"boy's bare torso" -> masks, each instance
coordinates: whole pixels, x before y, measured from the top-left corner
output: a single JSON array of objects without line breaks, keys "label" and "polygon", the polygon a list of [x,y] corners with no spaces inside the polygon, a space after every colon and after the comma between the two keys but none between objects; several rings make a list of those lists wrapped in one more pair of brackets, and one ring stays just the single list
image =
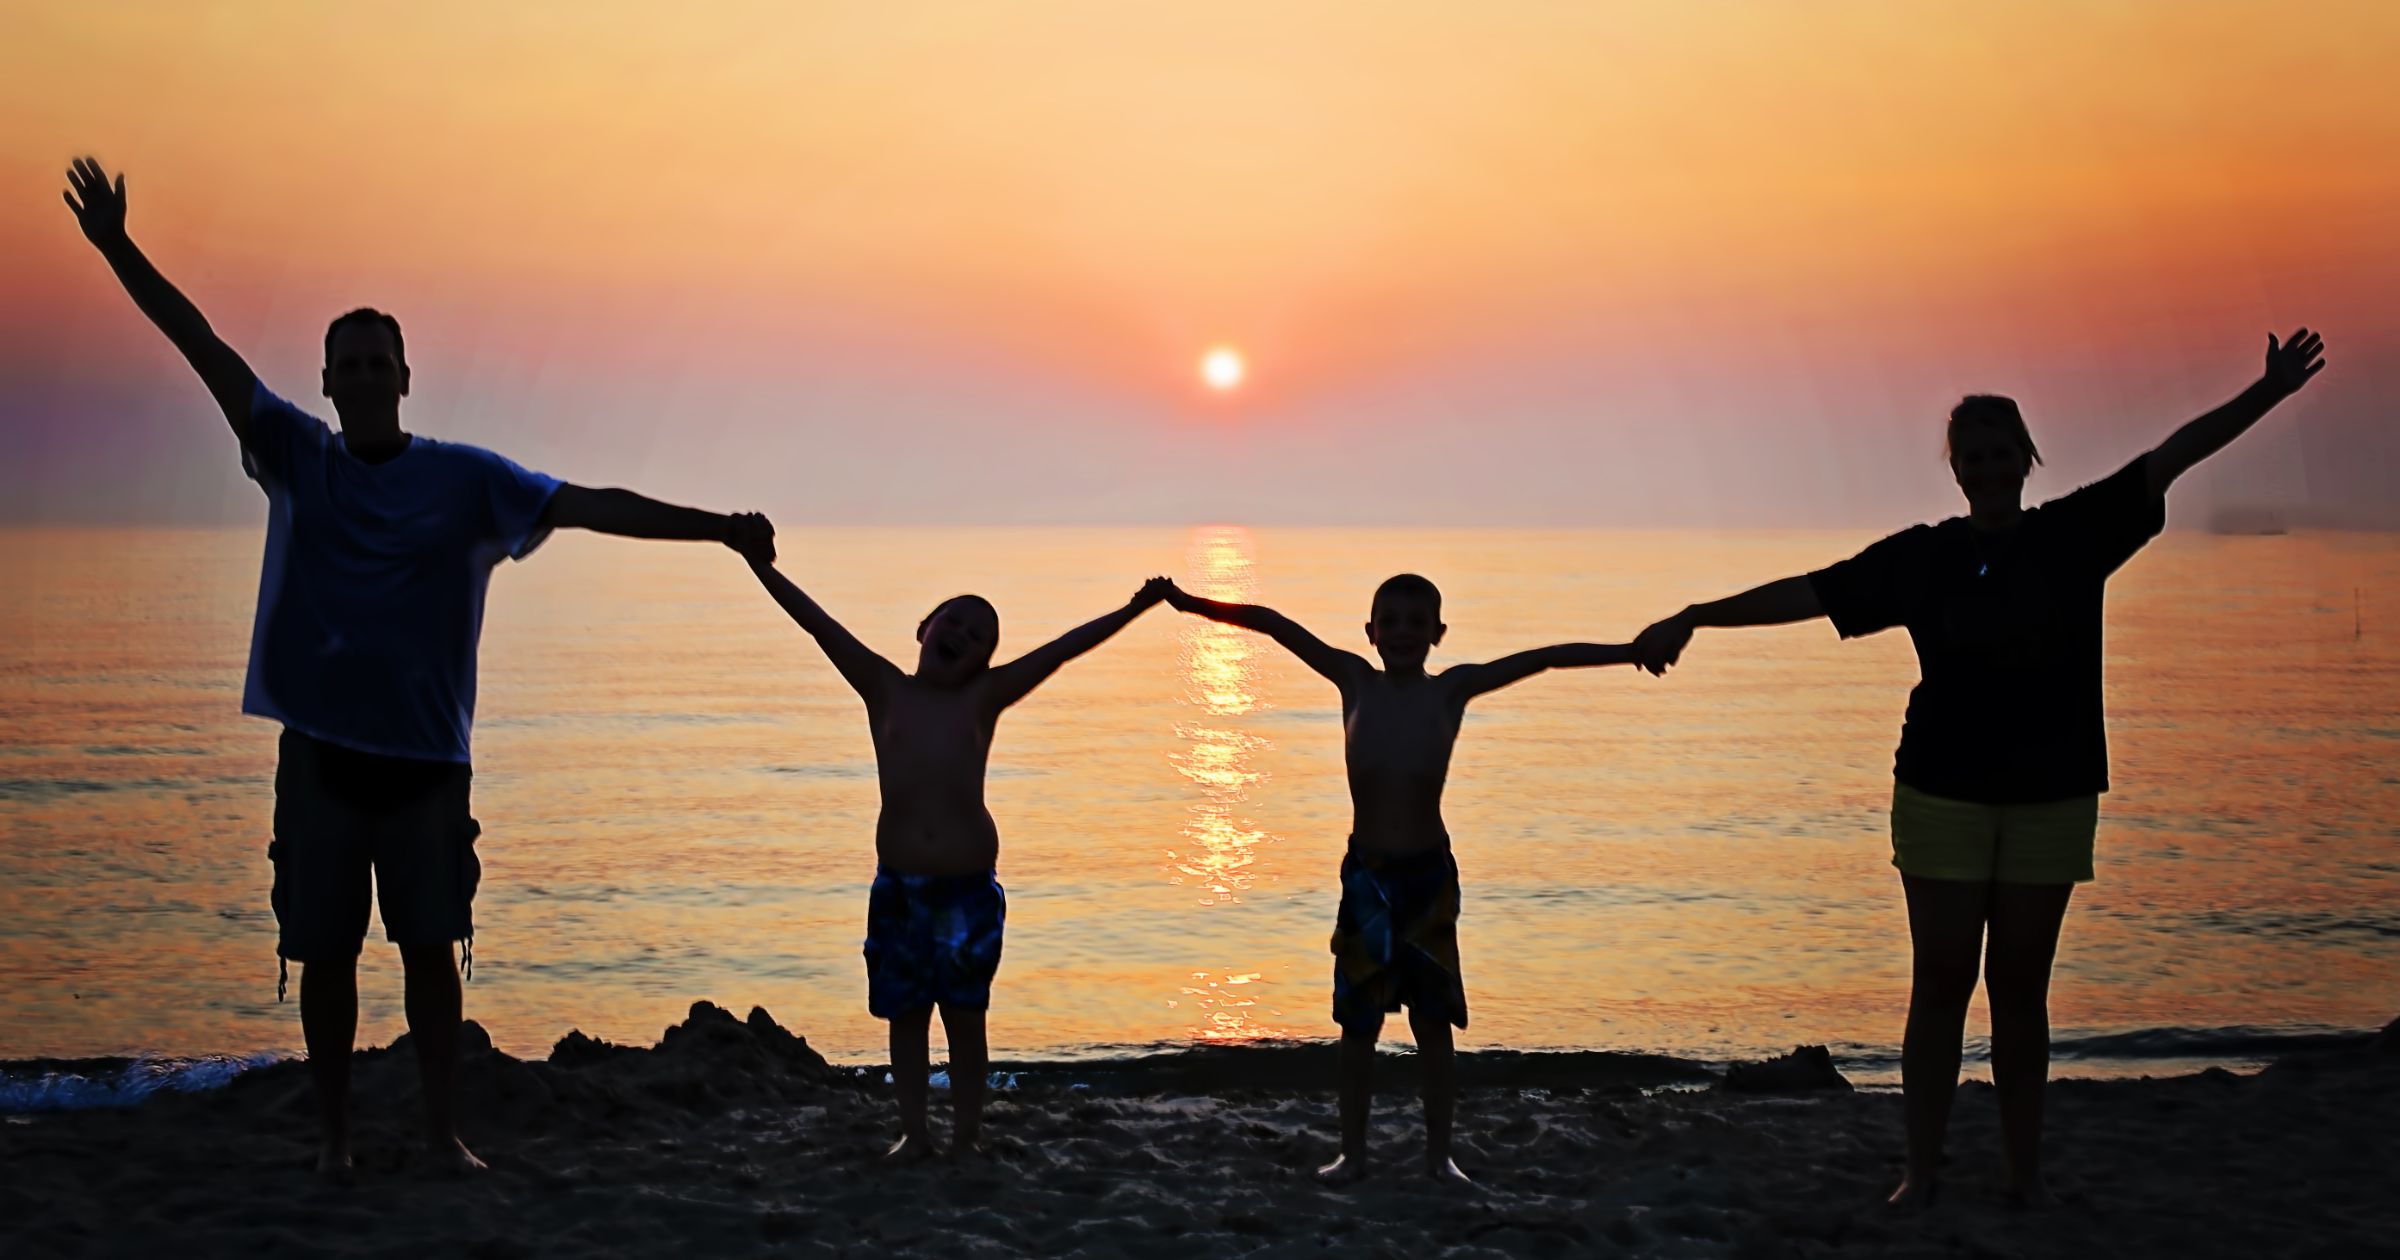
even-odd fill
[{"label": "boy's bare torso", "polygon": [[999,833],[982,797],[985,772],[996,719],[976,684],[946,688],[903,675],[870,718],[882,797],[875,842],[879,864],[896,872],[921,875],[981,874],[996,867]]},{"label": "boy's bare torso", "polygon": [[1345,758],[1353,810],[1352,851],[1395,857],[1449,848],[1449,836],[1441,814],[1441,798],[1465,706],[1465,695],[1442,675],[1395,681],[1385,670],[1371,670],[1344,694]]}]

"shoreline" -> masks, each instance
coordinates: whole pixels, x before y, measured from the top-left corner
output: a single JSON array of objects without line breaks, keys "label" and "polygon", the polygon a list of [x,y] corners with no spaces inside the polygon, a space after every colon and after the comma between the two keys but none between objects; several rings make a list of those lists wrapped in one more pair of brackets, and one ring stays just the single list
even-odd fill
[{"label": "shoreline", "polygon": [[[995,1089],[1031,1086],[1073,1087],[1115,1094],[1209,1091],[1238,1083],[1305,1091],[1333,1079],[1335,1037],[1092,1047],[1089,1053],[991,1061]],[[2174,1077],[2218,1070],[2250,1075],[2287,1056],[2369,1049],[2380,1034],[2375,1029],[2163,1028],[2055,1039],[2051,1080],[2123,1081]],[[137,1104],[152,1095],[220,1089],[244,1073],[305,1061],[300,1054],[253,1052],[0,1059],[0,1116]],[[1720,1080],[1736,1061],[1610,1048],[1538,1049],[1482,1048],[1458,1052],[1461,1087],[1590,1088],[1625,1085],[1652,1088],[1703,1086]],[[1898,1048],[1832,1046],[1832,1065],[1861,1090],[1897,1089]],[[1413,1081],[1412,1048],[1403,1043],[1382,1053],[1398,1081]],[[1971,1038],[1962,1064],[1966,1079],[1988,1078],[1988,1057]],[[828,1060],[830,1068],[866,1079],[888,1071],[887,1063]]]},{"label": "shoreline", "polygon": [[2389,1255],[2400,1226],[2388,1172],[2400,1164],[2400,1020],[2379,1034],[2281,1058],[2258,1072],[2055,1083],[2046,1149],[2059,1207],[2027,1213],[1998,1202],[1996,1112],[1988,1085],[1961,1087],[1943,1200],[1927,1213],[1897,1216],[1878,1204],[1899,1171],[1901,1099],[1814,1076],[1821,1089],[1740,1091],[1720,1077],[1658,1083],[1662,1063],[1642,1056],[1485,1054],[1461,1089],[1458,1157],[1480,1188],[1440,1193],[1411,1172],[1422,1123],[1405,1081],[1406,1056],[1382,1056],[1373,1139],[1380,1167],[1360,1186],[1327,1189],[1306,1174],[1334,1145],[1329,1047],[1195,1055],[1179,1077],[1152,1064],[1111,1079],[1058,1080],[1030,1066],[989,1105],[990,1158],[893,1169],[878,1158],[894,1127],[887,1088],[867,1069],[830,1064],[761,1010],[745,1021],[704,1002],[647,1049],[568,1035],[540,1062],[506,1056],[470,1028],[459,1079],[462,1132],[494,1170],[468,1182],[442,1176],[414,1157],[415,1068],[403,1042],[357,1054],[354,1073],[359,1185],[334,1188],[309,1173],[315,1126],[304,1064],[286,1060],[241,1072],[220,1089],[155,1095],[135,1106],[10,1115],[0,1125],[0,1251],[10,1255],[275,1254],[647,1255],[684,1247],[708,1254],[1271,1255],[1393,1251],[1493,1255],[2140,1255]]}]

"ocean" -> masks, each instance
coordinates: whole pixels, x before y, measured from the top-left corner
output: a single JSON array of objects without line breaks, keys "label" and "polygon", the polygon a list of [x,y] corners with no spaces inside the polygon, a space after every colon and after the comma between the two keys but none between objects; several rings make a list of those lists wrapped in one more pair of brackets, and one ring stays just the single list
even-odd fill
[{"label": "ocean", "polygon": [[[866,1012],[861,943],[877,793],[864,712],[814,647],[722,549],[565,535],[495,575],[484,640],[474,795],[484,872],[467,1009],[506,1051],[537,1057],[568,1030],[645,1045],[698,998],[769,1011],[837,1062],[880,1062],[884,1031]],[[1481,700],[1467,717],[1447,795],[1466,899],[1460,935],[1473,1018],[1463,1048],[1646,1050],[1714,1062],[1825,1042],[1863,1079],[1889,1075],[1909,986],[1905,918],[1886,833],[1891,754],[1915,663],[1902,632],[1844,644],[1823,624],[1702,634],[1664,680],[1625,667],[1547,674]],[[2254,1060],[2282,1043],[2385,1023],[2400,1007],[2400,537],[2311,533],[2255,538],[2172,533],[2155,542],[2112,581],[2105,651],[2115,790],[2104,799],[2097,880],[2074,895],[2052,993],[2064,1073]],[[0,530],[0,985],[0,1057],[270,1055],[298,1050],[297,1007],[278,1003],[267,859],[276,728],[237,711],[261,546],[257,530]],[[1159,608],[1051,681],[1001,722],[988,785],[1011,914],[990,1029],[998,1058],[1077,1061],[1206,1044],[1330,1036],[1328,936],[1347,815],[1334,691],[1265,639]],[[1442,585],[1450,631],[1434,666],[1561,640],[1621,641],[1675,607],[1850,555],[1871,533],[1207,528],[786,529],[782,567],[871,646],[907,664],[916,621],[944,596],[975,590],[1001,609],[1003,657],[1115,606],[1153,572],[1216,596],[1266,602],[1356,651],[1374,583],[1408,569]],[[362,1045],[403,1029],[398,961],[375,928],[361,969]]]}]

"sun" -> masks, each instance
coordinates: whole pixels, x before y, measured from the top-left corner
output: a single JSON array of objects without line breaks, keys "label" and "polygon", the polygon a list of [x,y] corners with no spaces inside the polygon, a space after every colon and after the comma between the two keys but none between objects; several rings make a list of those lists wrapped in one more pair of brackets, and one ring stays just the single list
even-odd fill
[{"label": "sun", "polygon": [[1246,363],[1241,353],[1232,347],[1221,346],[1210,349],[1200,361],[1200,376],[1211,389],[1221,392],[1231,391],[1242,383],[1246,375]]}]

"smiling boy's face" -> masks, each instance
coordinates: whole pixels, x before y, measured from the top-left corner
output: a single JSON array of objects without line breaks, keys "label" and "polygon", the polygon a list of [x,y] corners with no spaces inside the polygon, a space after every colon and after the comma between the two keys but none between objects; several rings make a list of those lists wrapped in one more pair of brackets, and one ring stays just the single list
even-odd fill
[{"label": "smiling boy's face", "polygon": [[916,675],[938,682],[957,683],[987,667],[997,644],[998,617],[990,603],[975,595],[954,597],[940,605],[919,626],[918,639],[921,646]]},{"label": "smiling boy's face", "polygon": [[1366,629],[1368,639],[1376,648],[1387,668],[1421,668],[1432,646],[1439,644],[1446,629],[1440,619],[1439,599],[1406,592],[1392,592],[1381,595],[1374,601]]}]

